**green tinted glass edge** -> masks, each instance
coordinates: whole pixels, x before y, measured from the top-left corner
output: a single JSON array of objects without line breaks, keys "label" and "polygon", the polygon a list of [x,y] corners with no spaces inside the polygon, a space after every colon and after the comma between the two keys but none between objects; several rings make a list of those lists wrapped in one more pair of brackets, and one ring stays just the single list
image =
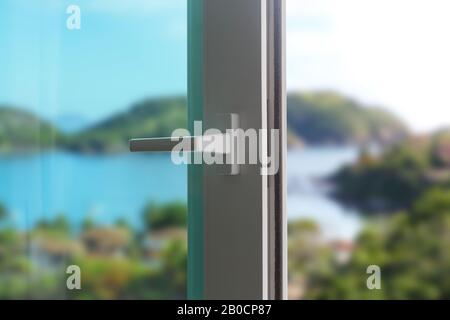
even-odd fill
[{"label": "green tinted glass edge", "polygon": [[[203,169],[201,165],[188,165],[188,250],[187,285],[187,295],[188,299],[203,299],[204,295],[204,245],[203,194]],[[193,132],[194,121],[199,121],[203,120],[203,0],[188,0],[188,128],[190,132]]]}]

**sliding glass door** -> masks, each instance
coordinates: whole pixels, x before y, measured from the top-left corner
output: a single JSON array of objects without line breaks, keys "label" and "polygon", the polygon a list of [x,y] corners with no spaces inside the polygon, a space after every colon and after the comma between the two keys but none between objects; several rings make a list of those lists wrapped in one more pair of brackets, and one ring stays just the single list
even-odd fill
[{"label": "sliding glass door", "polygon": [[272,299],[285,297],[286,274],[284,189],[285,121],[284,81],[284,9],[282,0],[148,0],[114,0],[44,1],[6,0],[0,4],[0,230],[0,299],[169,299],[180,298],[203,299]]},{"label": "sliding glass door", "polygon": [[175,0],[126,1],[118,0],[41,1],[5,0],[0,3],[0,262],[0,299],[169,299],[186,297],[187,241],[187,167],[173,164],[169,154],[129,154],[128,142],[131,137],[170,135],[174,129],[187,127],[187,2]]},{"label": "sliding glass door", "polygon": [[[283,26],[284,10],[283,1],[238,0],[220,0],[198,1],[189,1],[189,124],[190,130],[171,137],[132,139],[131,151],[174,151],[174,141],[184,141],[188,150],[189,174],[189,286],[190,298],[223,299],[256,299],[283,298],[285,293],[285,245],[284,185],[285,119],[284,90],[284,30]],[[217,136],[221,136],[220,147],[209,145]]]}]

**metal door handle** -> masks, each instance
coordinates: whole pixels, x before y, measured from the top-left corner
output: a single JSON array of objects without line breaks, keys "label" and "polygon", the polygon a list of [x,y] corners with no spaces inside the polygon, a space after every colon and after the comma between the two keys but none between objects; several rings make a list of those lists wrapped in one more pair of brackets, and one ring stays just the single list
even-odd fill
[{"label": "metal door handle", "polygon": [[[211,153],[227,155],[231,154],[231,159],[236,159],[235,154],[237,146],[228,144],[227,141],[227,133],[215,135],[189,136],[181,137],[145,138],[131,139],[129,142],[130,152],[171,152],[179,143],[183,142],[183,151],[188,152],[194,152]],[[234,129],[238,129],[238,116],[235,114],[230,114],[226,115],[218,115],[221,120],[222,131],[226,131],[227,128]],[[223,175],[235,175],[239,174],[239,164],[232,162],[234,163],[222,165],[218,172]]]},{"label": "metal door handle", "polygon": [[188,151],[195,151],[195,146],[199,144],[195,142],[197,137],[166,137],[164,138],[149,138],[135,139],[131,139],[129,144],[131,152],[171,152],[176,145],[182,140],[188,140],[191,147]]}]

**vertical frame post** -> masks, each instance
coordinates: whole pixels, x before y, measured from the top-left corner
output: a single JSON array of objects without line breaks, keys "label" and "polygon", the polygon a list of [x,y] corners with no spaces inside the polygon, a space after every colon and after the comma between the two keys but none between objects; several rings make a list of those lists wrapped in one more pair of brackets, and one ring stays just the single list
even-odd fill
[{"label": "vertical frame post", "polygon": [[279,172],[274,176],[261,175],[261,165],[247,164],[241,165],[239,176],[218,175],[214,167],[190,165],[189,170],[189,265],[188,270],[189,299],[282,299],[286,297],[286,234],[285,189],[286,125],[284,39],[284,0],[189,0],[189,126],[193,125],[193,120],[203,120],[204,129],[213,128],[218,114],[238,114],[240,129],[270,130],[275,129],[280,130],[279,141],[269,141],[278,144]]}]

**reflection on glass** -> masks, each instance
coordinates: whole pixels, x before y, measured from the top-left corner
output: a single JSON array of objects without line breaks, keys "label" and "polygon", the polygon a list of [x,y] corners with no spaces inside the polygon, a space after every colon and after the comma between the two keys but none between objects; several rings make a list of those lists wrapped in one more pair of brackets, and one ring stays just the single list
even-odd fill
[{"label": "reflection on glass", "polygon": [[[186,38],[186,1],[167,0],[141,1],[82,0],[76,1],[80,11],[80,28],[69,28],[67,23],[74,13],[68,9],[72,1],[41,1],[5,0],[0,3],[0,159],[0,298],[42,299],[125,299],[186,298],[186,168],[173,165],[169,155],[136,155],[128,153],[127,141],[132,137],[169,136],[174,128],[186,127]],[[77,289],[77,270],[68,266],[79,266],[81,289]]]}]

